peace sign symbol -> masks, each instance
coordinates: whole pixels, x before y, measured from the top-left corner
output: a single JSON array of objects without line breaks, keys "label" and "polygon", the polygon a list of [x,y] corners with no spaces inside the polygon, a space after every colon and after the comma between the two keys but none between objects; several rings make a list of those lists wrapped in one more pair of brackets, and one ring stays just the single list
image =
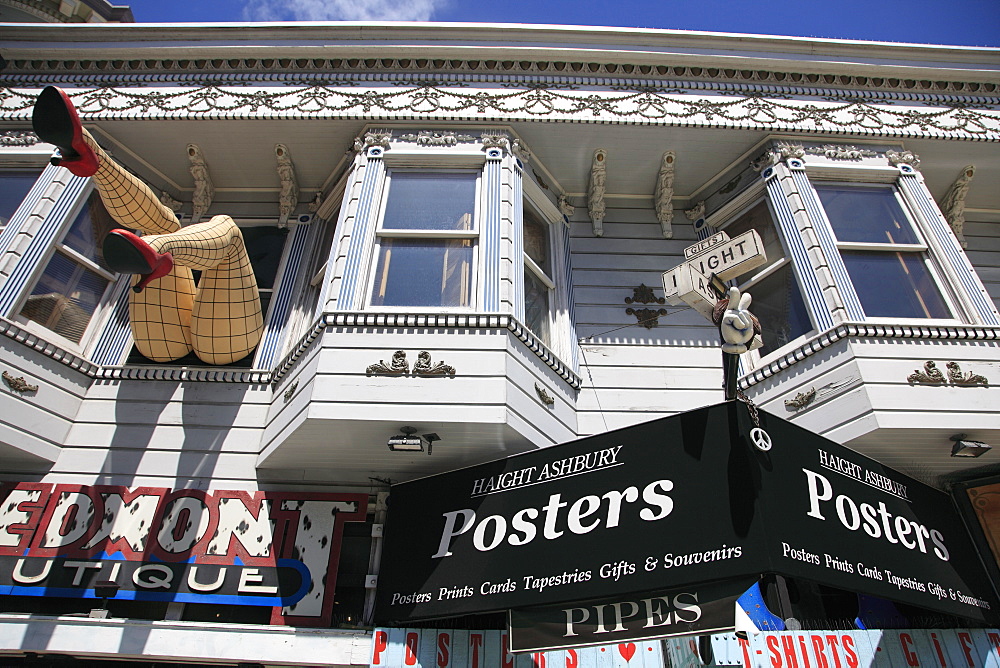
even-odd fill
[{"label": "peace sign symbol", "polygon": [[750,432],[750,437],[755,447],[762,451],[769,451],[772,446],[772,441],[770,436],[763,428],[755,427]]}]

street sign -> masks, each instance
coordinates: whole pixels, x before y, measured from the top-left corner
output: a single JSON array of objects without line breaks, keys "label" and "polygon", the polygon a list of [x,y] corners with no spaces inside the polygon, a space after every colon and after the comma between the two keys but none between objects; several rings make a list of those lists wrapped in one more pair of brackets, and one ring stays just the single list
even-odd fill
[{"label": "street sign", "polygon": [[687,304],[711,321],[715,303],[719,298],[710,286],[713,275],[720,282],[730,280],[742,275],[767,262],[763,244],[757,231],[750,230],[732,239],[724,232],[719,232],[706,239],[686,248],[684,252],[687,260],[662,275],[665,296],[668,304],[674,305]]},{"label": "street sign", "polygon": [[663,274],[664,291],[667,303],[675,306],[686,303],[711,321],[713,310],[718,298],[710,286],[710,279],[700,273],[687,263],[683,263]]},{"label": "street sign", "polygon": [[716,275],[721,281],[727,281],[735,278],[765,263],[766,257],[763,244],[756,230],[750,230],[726,242],[710,247],[705,251],[688,259],[688,263],[700,273],[705,276]]}]

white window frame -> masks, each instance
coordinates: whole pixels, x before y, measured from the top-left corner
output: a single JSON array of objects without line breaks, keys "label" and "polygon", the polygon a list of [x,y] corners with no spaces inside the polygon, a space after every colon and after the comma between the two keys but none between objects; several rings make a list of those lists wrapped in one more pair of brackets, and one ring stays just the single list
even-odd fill
[{"label": "white window frame", "polygon": [[[103,329],[105,321],[114,307],[114,302],[111,298],[120,282],[131,278],[107,271],[77,251],[65,245],[65,239],[73,225],[89,203],[91,196],[97,192],[94,188],[88,188],[80,198],[77,205],[63,223],[57,240],[46,253],[33,274],[11,314],[12,319],[25,329],[70,352],[83,356],[92,348]],[[100,298],[79,342],[74,342],[43,324],[20,314],[55,254],[60,252],[70,258],[73,262],[90,270],[107,279],[108,283]]]},{"label": "white window frame", "polygon": [[[390,312],[411,312],[432,309],[436,311],[461,313],[475,310],[482,301],[483,280],[479,249],[479,241],[484,209],[483,166],[473,167],[428,161],[424,164],[412,165],[397,165],[387,164],[379,195],[378,212],[371,252],[368,263],[368,274],[365,284],[364,303],[366,309]],[[472,252],[469,293],[469,304],[465,306],[412,305],[408,306],[374,305],[372,300],[377,277],[377,270],[383,239],[472,240]],[[385,229],[383,225],[394,173],[431,174],[466,174],[475,175],[474,212],[469,230],[415,230]]]},{"label": "white window frame", "polygon": [[[771,263],[756,272],[738,277],[735,282],[742,292],[748,292],[753,296],[754,286],[772,276],[784,267],[788,267],[804,304],[810,327],[807,331],[762,356],[758,349],[748,351],[744,356],[750,367],[755,368],[782,355],[790,349],[800,345],[818,332],[815,323],[793,260],[789,251],[771,201],[763,186],[749,190],[723,208],[715,218],[721,222],[711,225],[714,230],[723,231],[747,213],[763,202],[767,208],[770,219],[782,249],[783,256],[780,260]],[[750,312],[754,311],[751,301]]]},{"label": "white window frame", "polygon": [[[528,254],[526,250],[522,250],[522,257],[525,273],[530,272],[547,290],[547,340],[538,332],[533,332],[546,346],[553,348],[558,340],[557,333],[556,310],[557,288],[556,283]],[[556,254],[553,241],[552,223],[528,197],[523,197],[522,202],[522,230],[517,231],[522,235],[522,248],[524,244],[523,226],[525,216],[529,210],[544,228],[546,237],[547,260],[550,273],[554,271],[556,264]],[[524,307],[527,313],[527,293],[525,284]]]},{"label": "white window frame", "polygon": [[[924,229],[921,217],[914,211],[895,179],[870,178],[864,181],[829,178],[830,168],[821,175],[809,174],[809,180],[816,199],[823,211],[823,215],[838,252],[848,250],[887,253],[905,253],[922,254],[922,263],[952,316],[948,318],[914,318],[870,315],[865,312],[865,321],[877,324],[961,324],[965,322],[965,311],[952,285],[944,276],[934,250],[927,240],[928,232]],[[824,186],[833,186],[847,188],[883,188],[891,191],[919,243],[903,243],[897,244],[873,242],[856,242],[839,240],[818,192]],[[852,287],[857,293],[857,287],[849,277],[852,282]]]}]

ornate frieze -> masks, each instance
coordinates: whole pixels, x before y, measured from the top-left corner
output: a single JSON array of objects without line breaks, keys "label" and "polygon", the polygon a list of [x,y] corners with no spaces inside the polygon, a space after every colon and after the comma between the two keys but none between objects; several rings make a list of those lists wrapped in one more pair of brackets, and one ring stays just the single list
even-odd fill
[{"label": "ornate frieze", "polygon": [[[422,130],[412,134],[412,132],[399,135],[398,140],[406,142],[414,143],[419,146],[432,147],[445,147],[456,146],[461,143],[474,143],[478,138],[472,135],[458,133],[451,131]],[[486,134],[482,136],[485,145]]]},{"label": "ornate frieze", "polygon": [[[395,120],[427,118],[496,121],[529,120],[583,120],[598,122],[751,128],[772,131],[819,131],[889,136],[913,135],[989,140],[1000,140],[1000,110],[986,104],[962,104],[942,99],[934,106],[925,101],[894,100],[892,105],[876,100],[853,99],[841,102],[736,91],[724,97],[699,89],[676,91],[594,86],[574,87],[538,83],[523,87],[515,85],[502,90],[437,84],[381,85],[360,82],[355,85],[274,86],[263,83],[238,86],[210,85],[172,85],[155,88],[105,87],[74,92],[71,96],[80,114],[87,119],[134,117],[155,119],[241,118],[367,118],[374,114]],[[38,89],[5,89],[0,91],[0,110],[14,119],[28,119]]]},{"label": "ornate frieze", "polygon": [[805,148],[805,152],[811,155],[818,155],[831,160],[838,160],[859,161],[865,157],[874,157],[878,155],[876,151],[851,145],[841,144],[828,144],[820,146],[809,146]]},{"label": "ornate frieze", "polygon": [[355,151],[360,152],[367,151],[368,148],[375,147],[380,147],[387,150],[390,146],[391,132],[387,131],[370,131],[361,136],[355,138],[353,147]]},{"label": "ornate frieze", "polygon": [[[411,374],[405,351],[397,350],[393,355],[391,360],[388,364],[382,360],[367,367],[366,373],[370,375],[391,375],[402,376]],[[441,362],[433,363],[429,351],[418,351],[417,359],[413,366],[412,375],[419,376],[455,375],[456,371],[454,367]]]},{"label": "ornate frieze", "polygon": [[0,147],[28,147],[33,146],[39,143],[39,138],[33,131],[9,130],[0,132]]}]

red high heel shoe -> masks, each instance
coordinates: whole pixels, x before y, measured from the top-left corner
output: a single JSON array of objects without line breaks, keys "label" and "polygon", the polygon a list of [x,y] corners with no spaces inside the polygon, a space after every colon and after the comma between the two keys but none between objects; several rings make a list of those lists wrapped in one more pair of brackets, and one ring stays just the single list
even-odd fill
[{"label": "red high heel shoe", "polygon": [[49,85],[39,94],[33,109],[32,122],[34,131],[43,142],[54,144],[58,149],[59,155],[50,159],[51,164],[65,167],[78,176],[85,177],[93,175],[98,170],[98,156],[84,140],[82,125],[74,106],[66,94],[59,88]]},{"label": "red high heel shoe", "polygon": [[152,281],[168,274],[173,267],[173,259],[170,253],[158,253],[138,236],[126,230],[114,229],[106,237],[103,244],[103,256],[108,266],[115,271],[140,275],[140,282],[131,289],[138,294]]}]

